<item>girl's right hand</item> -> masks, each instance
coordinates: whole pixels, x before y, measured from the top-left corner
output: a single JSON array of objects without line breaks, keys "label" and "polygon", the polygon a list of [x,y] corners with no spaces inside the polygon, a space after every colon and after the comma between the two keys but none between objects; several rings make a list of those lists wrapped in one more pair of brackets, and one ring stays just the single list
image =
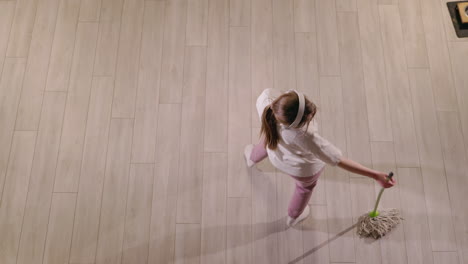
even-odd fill
[{"label": "girl's right hand", "polygon": [[389,188],[393,187],[396,183],[396,181],[393,177],[390,179],[388,179],[388,175],[384,173],[378,173],[376,179],[379,184],[384,188]]}]

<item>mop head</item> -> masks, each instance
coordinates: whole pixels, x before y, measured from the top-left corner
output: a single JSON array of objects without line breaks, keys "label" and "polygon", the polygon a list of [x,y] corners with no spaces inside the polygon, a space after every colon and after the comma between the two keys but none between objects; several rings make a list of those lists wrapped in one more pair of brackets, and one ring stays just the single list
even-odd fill
[{"label": "mop head", "polygon": [[374,239],[378,239],[383,236],[384,236],[394,227],[400,223],[403,218],[400,215],[399,211],[396,209],[390,209],[388,210],[384,210],[380,211],[378,216],[374,217],[369,216],[369,214],[362,215],[358,220],[357,228],[357,232],[360,237],[373,237]]}]

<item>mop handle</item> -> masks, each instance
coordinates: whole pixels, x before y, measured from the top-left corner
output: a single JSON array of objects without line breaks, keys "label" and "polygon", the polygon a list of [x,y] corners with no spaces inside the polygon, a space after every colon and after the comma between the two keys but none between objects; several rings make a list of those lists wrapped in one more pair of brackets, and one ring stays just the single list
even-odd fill
[{"label": "mop handle", "polygon": [[[378,195],[377,202],[376,200],[375,206],[373,211],[374,215],[377,211],[377,208],[381,198],[382,194],[385,189],[385,188],[382,187]],[[389,181],[393,176],[394,175],[393,172],[390,172],[387,178],[387,181]]]}]

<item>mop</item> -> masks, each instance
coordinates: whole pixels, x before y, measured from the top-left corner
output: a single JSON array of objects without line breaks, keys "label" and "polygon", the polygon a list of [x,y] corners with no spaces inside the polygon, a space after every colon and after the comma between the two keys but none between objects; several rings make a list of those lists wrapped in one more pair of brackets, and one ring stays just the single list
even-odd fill
[{"label": "mop", "polygon": [[[377,239],[388,233],[394,227],[400,223],[403,218],[400,215],[399,211],[396,209],[392,209],[377,211],[377,208],[381,198],[383,192],[385,188],[382,187],[380,191],[373,211],[370,212],[359,217],[357,225],[357,234],[361,237],[374,237],[372,238]],[[386,180],[390,180],[393,176],[393,172],[391,172]]]}]

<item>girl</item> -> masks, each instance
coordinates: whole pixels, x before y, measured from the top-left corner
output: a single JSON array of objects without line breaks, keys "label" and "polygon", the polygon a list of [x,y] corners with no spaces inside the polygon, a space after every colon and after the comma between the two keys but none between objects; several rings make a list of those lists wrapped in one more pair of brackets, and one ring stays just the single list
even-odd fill
[{"label": "girl", "polygon": [[[261,141],[256,145],[247,145],[244,152],[248,168],[268,156],[271,163],[278,169],[291,176],[296,182],[296,187],[288,209],[287,225],[291,227],[308,217],[310,210],[308,202],[326,163],[335,166],[337,165],[345,170],[375,179],[383,187],[387,188],[391,187],[396,183],[394,179],[387,181],[387,174],[370,169],[342,156],[341,151],[317,133],[317,126],[313,119],[317,110],[316,106],[301,93],[296,91],[289,91],[283,94],[271,89],[265,89],[257,100],[257,110],[261,120]],[[312,128],[308,128],[312,121]]]}]

